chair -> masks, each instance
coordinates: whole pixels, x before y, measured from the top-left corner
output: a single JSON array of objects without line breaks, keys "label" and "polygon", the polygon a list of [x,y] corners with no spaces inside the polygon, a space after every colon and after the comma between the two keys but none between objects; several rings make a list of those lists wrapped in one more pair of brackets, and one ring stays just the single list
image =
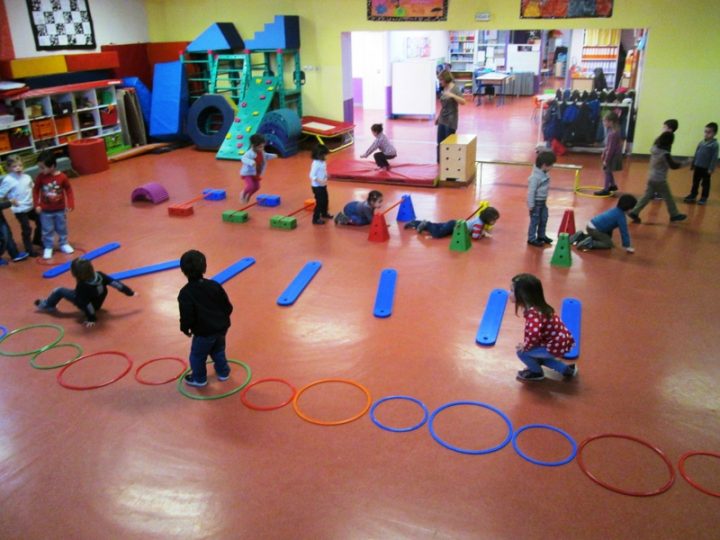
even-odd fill
[{"label": "chair", "polygon": [[483,87],[482,82],[476,78],[487,70],[482,69],[474,70],[473,77],[473,89],[472,93],[474,102],[475,102],[476,106],[482,104],[482,97]]},{"label": "chair", "polygon": [[549,103],[546,101],[541,99],[536,95],[532,96],[533,106],[533,111],[532,109],[531,119],[537,121],[539,116],[538,112],[543,111],[549,107]]}]

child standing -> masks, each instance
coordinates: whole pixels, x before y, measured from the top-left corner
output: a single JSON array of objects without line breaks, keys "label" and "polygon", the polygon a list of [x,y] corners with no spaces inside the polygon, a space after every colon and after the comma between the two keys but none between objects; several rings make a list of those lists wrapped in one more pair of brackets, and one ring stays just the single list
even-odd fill
[{"label": "child standing", "polygon": [[[473,240],[478,240],[484,237],[490,237],[491,235],[488,231],[496,222],[500,216],[499,212],[493,207],[487,207],[482,210],[478,216],[466,221],[466,225]],[[453,220],[438,223],[421,220],[414,220],[407,223],[404,227],[406,229],[416,229],[418,234],[428,232],[434,239],[446,237],[452,235],[457,221]]]},{"label": "child standing", "polygon": [[673,132],[665,129],[655,141],[651,149],[648,175],[648,182],[645,194],[641,198],[632,210],[628,214],[634,223],[642,223],[638,213],[652,200],[654,194],[658,194],[666,203],[671,222],[685,220],[687,216],[679,212],[673,199],[667,179],[668,169],[677,169],[685,165],[689,165],[691,160],[680,163],[674,161],[670,154],[674,138]]},{"label": "child standing", "polygon": [[262,173],[264,172],[268,160],[279,157],[275,154],[269,153],[264,151],[266,141],[264,135],[255,133],[250,138],[251,149],[246,152],[241,158],[242,164],[240,174],[245,183],[245,187],[241,195],[243,201],[248,202],[251,196],[259,190]]},{"label": "child standing", "polygon": [[195,250],[189,250],[182,255],[180,262],[181,270],[189,281],[180,291],[178,297],[180,316],[180,328],[183,333],[192,339],[190,358],[191,373],[187,374],[184,381],[189,386],[202,387],[207,385],[206,360],[208,356],[212,358],[218,381],[228,380],[231,371],[226,358],[226,335],[231,323],[230,318],[233,308],[225,291],[220,284],[212,280],[208,280],[203,277],[206,270],[206,259],[203,253]]},{"label": "child standing", "polygon": [[622,140],[619,125],[619,118],[617,114],[611,111],[605,117],[603,121],[606,131],[606,138],[605,147],[602,154],[602,164],[604,172],[604,186],[602,190],[594,192],[595,195],[602,196],[607,196],[618,190],[618,188],[615,182],[613,172],[622,170]]},{"label": "child standing", "polygon": [[575,363],[568,365],[558,359],[570,351],[574,345],[574,338],[568,329],[545,299],[541,282],[536,276],[529,274],[518,274],[512,278],[511,289],[511,299],[515,304],[515,312],[517,316],[518,306],[522,307],[525,320],[524,341],[516,346],[518,357],[528,368],[519,371],[516,378],[521,381],[540,381],[544,379],[542,366],[545,365],[568,378],[576,376],[578,371]]},{"label": "child standing", "polygon": [[85,314],[86,318],[84,325],[88,328],[95,326],[97,319],[97,311],[102,307],[108,292],[108,286],[113,287],[128,296],[136,296],[135,292],[118,280],[115,280],[102,272],[95,271],[90,261],[82,258],[75,258],[71,264],[71,272],[76,281],[76,289],[60,288],[55,288],[46,299],[35,300],[35,304],[40,311],[54,311],[60,300],[64,299],[72,303]]},{"label": "child standing", "polygon": [[546,226],[548,217],[547,200],[549,189],[550,177],[548,173],[556,161],[556,157],[554,153],[550,151],[545,151],[538,154],[532,173],[528,179],[529,186],[527,200],[530,217],[530,223],[528,231],[528,238],[527,243],[532,246],[541,247],[547,244],[551,244],[553,240],[546,236]]},{"label": "child standing", "polygon": [[701,197],[698,202],[699,205],[705,205],[709,196],[710,186],[710,178],[718,160],[718,143],[715,137],[718,130],[718,123],[712,122],[706,125],[704,131],[704,138],[698,145],[690,167],[693,171],[692,186],[690,194],[683,201],[691,204],[695,202],[700,184],[702,184],[702,190]]},{"label": "child standing", "polygon": [[[21,227],[22,237],[25,251],[32,257],[37,256],[33,245],[41,245],[41,228],[38,222],[38,217],[33,204],[33,179],[28,175],[23,173],[23,160],[18,156],[12,156],[7,160],[10,172],[1,183],[0,190],[0,198],[7,197],[12,204],[12,211]],[[34,223],[35,229],[33,234],[32,223]]]},{"label": "child standing", "polygon": [[327,174],[326,157],[330,150],[324,145],[317,145],[312,152],[312,163],[310,172],[311,186],[316,202],[314,210],[312,223],[318,225],[325,224],[324,219],[332,219],[334,216],[328,213],[328,209],[329,201],[327,187]]},{"label": "child standing", "polygon": [[341,225],[361,226],[371,224],[375,210],[379,209],[383,203],[383,196],[381,191],[373,190],[369,192],[366,202],[354,201],[346,204],[342,212],[338,212],[335,217],[335,225]]},{"label": "child standing", "polygon": [[586,228],[587,234],[579,231],[570,237],[570,242],[577,245],[581,250],[602,249],[608,249],[613,248],[612,233],[617,227],[620,232],[623,248],[629,253],[634,253],[634,249],[631,244],[626,215],[637,203],[637,199],[633,195],[625,194],[619,198],[616,207],[598,215],[591,219]]},{"label": "child standing", "polygon": [[383,124],[373,124],[371,127],[371,131],[376,139],[361,157],[366,159],[374,150],[380,150],[373,155],[375,162],[379,169],[389,170],[390,168],[389,160],[394,158],[397,156],[397,152],[387,137],[383,132]]},{"label": "child standing", "polygon": [[74,198],[72,188],[66,175],[56,170],[56,157],[50,152],[41,154],[38,163],[40,170],[32,190],[34,206],[39,214],[42,230],[43,258],[48,260],[52,257],[55,232],[59,237],[60,250],[64,253],[69,254],[74,252],[73,248],[68,242],[67,219],[66,213],[74,209]]},{"label": "child standing", "polygon": [[10,229],[5,218],[3,210],[10,208],[11,204],[10,202],[4,199],[0,199],[0,266],[8,264],[2,257],[2,256],[6,250],[14,262],[19,262],[28,258],[27,252],[19,253]]}]

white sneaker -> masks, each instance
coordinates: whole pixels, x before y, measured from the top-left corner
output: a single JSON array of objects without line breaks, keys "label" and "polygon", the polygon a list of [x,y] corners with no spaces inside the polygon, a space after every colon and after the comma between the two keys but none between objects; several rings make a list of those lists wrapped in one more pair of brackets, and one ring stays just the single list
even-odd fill
[{"label": "white sneaker", "polygon": [[53,252],[52,248],[45,248],[43,251],[43,259],[51,259],[52,257]]},{"label": "white sneaker", "polygon": [[60,247],[60,249],[61,251],[66,254],[71,254],[75,251],[73,247],[72,246],[68,244],[65,244]]}]

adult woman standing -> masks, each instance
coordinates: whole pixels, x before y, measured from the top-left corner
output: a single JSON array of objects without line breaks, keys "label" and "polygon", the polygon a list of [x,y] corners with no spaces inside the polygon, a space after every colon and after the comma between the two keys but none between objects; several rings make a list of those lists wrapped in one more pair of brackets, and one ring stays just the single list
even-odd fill
[{"label": "adult woman standing", "polygon": [[441,108],[435,119],[435,123],[438,127],[437,132],[437,160],[438,164],[440,160],[440,153],[439,144],[448,136],[457,132],[458,120],[458,105],[466,103],[461,91],[455,83],[452,75],[448,70],[444,70],[437,76],[441,87],[440,102]]}]

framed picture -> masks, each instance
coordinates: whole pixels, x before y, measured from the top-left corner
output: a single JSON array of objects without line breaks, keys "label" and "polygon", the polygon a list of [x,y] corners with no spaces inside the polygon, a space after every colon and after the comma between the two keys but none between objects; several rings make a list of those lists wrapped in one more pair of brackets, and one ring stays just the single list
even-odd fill
[{"label": "framed picture", "polygon": [[546,18],[607,18],[612,16],[613,0],[521,0],[520,13],[520,18],[548,19]]},{"label": "framed picture", "polygon": [[37,50],[92,49],[97,47],[89,4],[89,0],[26,0],[32,29]]},{"label": "framed picture", "polygon": [[447,20],[448,4],[448,0],[367,0],[367,19],[373,21],[442,21]]}]

